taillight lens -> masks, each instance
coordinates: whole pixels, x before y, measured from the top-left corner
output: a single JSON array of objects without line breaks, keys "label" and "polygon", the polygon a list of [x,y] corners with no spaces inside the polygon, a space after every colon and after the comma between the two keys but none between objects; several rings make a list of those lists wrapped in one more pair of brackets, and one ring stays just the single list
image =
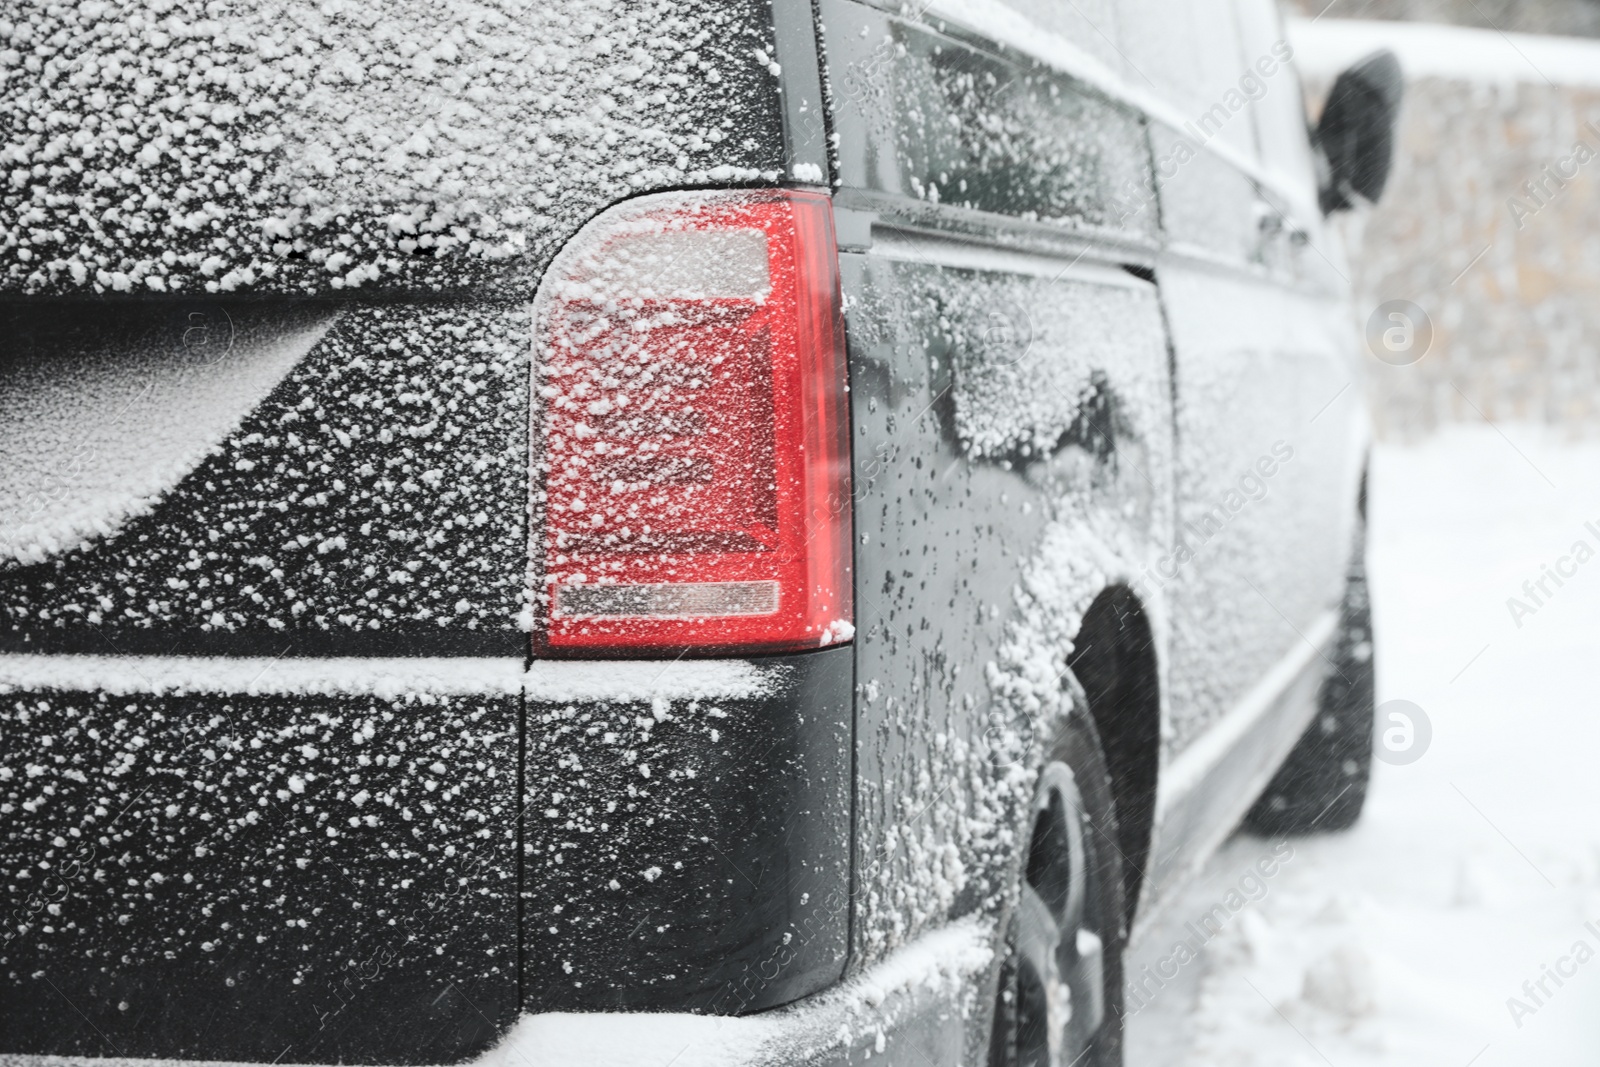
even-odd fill
[{"label": "taillight lens", "polygon": [[537,653],[792,651],[849,640],[852,631],[851,520],[846,362],[831,204],[825,195],[790,191],[661,194],[629,202],[587,226],[551,265],[535,305],[538,415],[535,419],[536,551],[542,556],[535,638]]}]

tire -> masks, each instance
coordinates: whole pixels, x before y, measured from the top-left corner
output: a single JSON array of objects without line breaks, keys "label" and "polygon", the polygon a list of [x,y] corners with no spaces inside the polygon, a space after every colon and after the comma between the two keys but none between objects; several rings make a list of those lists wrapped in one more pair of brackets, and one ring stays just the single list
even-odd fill
[{"label": "tire", "polygon": [[1111,785],[1098,735],[1087,715],[1074,710],[1041,773],[1031,814],[1029,851],[1020,878],[1019,901],[1009,923],[999,979],[990,1051],[990,1067],[1122,1067],[1122,1017],[1123,879]]},{"label": "tire", "polygon": [[1367,795],[1374,749],[1375,715],[1375,659],[1365,562],[1364,523],[1347,581],[1333,666],[1321,689],[1317,715],[1245,819],[1246,829],[1264,836],[1345,830],[1357,823]]}]

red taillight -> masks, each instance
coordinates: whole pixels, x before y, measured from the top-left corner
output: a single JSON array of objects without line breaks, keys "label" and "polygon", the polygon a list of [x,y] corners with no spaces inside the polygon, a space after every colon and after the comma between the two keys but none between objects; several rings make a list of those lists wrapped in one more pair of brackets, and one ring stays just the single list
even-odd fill
[{"label": "red taillight", "polygon": [[631,202],[588,225],[550,267],[535,307],[540,418],[535,418],[536,519],[541,520],[536,650],[547,655],[681,650],[713,652],[791,650],[847,641],[852,633],[851,520],[846,362],[831,204],[826,196],[790,191],[657,195]]}]

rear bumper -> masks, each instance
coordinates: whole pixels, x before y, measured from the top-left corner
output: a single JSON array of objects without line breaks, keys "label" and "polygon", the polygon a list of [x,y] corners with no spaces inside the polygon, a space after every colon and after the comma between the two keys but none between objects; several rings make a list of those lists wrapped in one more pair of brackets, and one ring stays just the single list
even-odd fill
[{"label": "rear bumper", "polygon": [[[472,1061],[473,1067],[821,1067],[869,1063],[874,1067],[949,1067],[983,1059],[986,1013],[979,1008],[985,977],[993,964],[991,924],[970,916],[920,938],[835,988],[774,1011],[740,1017],[658,1012],[549,1013],[524,1015],[500,1041]],[[135,1058],[0,1055],[0,1067],[145,1067],[146,1062]],[[165,1062],[159,1067],[235,1067],[225,1061],[183,1060]]]},{"label": "rear bumper", "polygon": [[619,1008],[734,1013],[782,1004],[835,982],[843,970],[847,921],[851,656],[849,648],[788,657],[718,662],[534,663],[513,659],[281,659],[0,655],[0,1055],[299,1063],[451,1063],[482,1056],[527,1012]]}]

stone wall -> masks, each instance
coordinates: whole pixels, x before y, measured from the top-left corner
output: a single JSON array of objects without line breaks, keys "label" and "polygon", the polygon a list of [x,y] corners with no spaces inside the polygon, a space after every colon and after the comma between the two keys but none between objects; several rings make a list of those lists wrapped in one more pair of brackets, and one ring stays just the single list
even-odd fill
[{"label": "stone wall", "polygon": [[[1410,300],[1432,320],[1432,345],[1420,360],[1406,366],[1404,352],[1389,355],[1402,366],[1372,360],[1374,417],[1385,436],[1427,430],[1440,420],[1511,419],[1576,424],[1600,421],[1600,93],[1522,84],[1509,87],[1426,81],[1409,86],[1396,169],[1382,204],[1347,229],[1359,310],[1368,315],[1388,300]],[[1555,168],[1574,176],[1563,183]]]},{"label": "stone wall", "polygon": [[[1447,421],[1533,421],[1585,429],[1600,427],[1600,87],[1429,76],[1408,82],[1394,169],[1381,205],[1342,219],[1361,323],[1377,318],[1378,333],[1391,324],[1379,309],[1388,301],[1407,300],[1424,312],[1417,338],[1431,325],[1431,343],[1417,360],[1418,348],[1367,359],[1375,428],[1384,437],[1413,437]],[[1328,72],[1311,72],[1307,95],[1315,112],[1331,78]]]}]

